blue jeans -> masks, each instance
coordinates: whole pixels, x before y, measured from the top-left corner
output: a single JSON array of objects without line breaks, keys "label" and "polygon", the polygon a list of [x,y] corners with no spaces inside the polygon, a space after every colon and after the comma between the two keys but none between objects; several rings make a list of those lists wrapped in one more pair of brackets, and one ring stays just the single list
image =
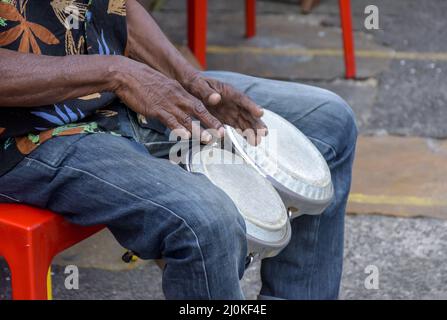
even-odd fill
[{"label": "blue jeans", "polygon": [[[130,133],[131,138],[114,136],[109,134],[86,134],[56,137],[46,142],[0,179],[0,202],[19,202],[50,209],[64,216],[67,220],[80,225],[106,224],[121,245],[137,253],[144,259],[164,258],[167,264],[163,272],[163,290],[167,299],[243,299],[239,281],[244,272],[246,253],[245,223],[231,200],[202,175],[190,173],[160,157],[169,146],[165,136],[154,130],[142,130],[137,127],[130,112],[123,112],[121,119],[122,128]],[[224,81],[243,91],[263,107],[282,115],[309,137],[326,159],[331,169],[335,192],[334,201],[321,216],[301,216],[292,222],[293,235],[290,245],[277,256],[263,261],[261,271],[263,284],[260,297],[267,298],[308,299],[335,299],[338,295],[342,269],[344,220],[345,208],[351,180],[351,171],[357,133],[354,116],[348,105],[336,95],[326,90],[298,84],[261,79],[225,72],[207,72],[208,76]]]}]

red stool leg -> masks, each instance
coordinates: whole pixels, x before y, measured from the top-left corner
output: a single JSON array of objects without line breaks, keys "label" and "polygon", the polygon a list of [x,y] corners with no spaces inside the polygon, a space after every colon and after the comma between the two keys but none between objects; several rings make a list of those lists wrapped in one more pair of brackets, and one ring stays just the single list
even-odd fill
[{"label": "red stool leg", "polygon": [[207,33],[207,0],[188,0],[188,13],[187,17],[188,21],[188,44],[190,49],[204,69],[206,68],[206,55]]},{"label": "red stool leg", "polygon": [[51,298],[51,291],[48,285],[50,282],[47,277],[49,268],[52,260],[55,255],[99,231],[105,226],[82,227],[71,224],[60,216],[45,210],[23,205],[0,204],[0,234],[4,241],[0,241],[0,255],[6,259],[11,271],[13,299],[46,299]]},{"label": "red stool leg", "polygon": [[51,261],[49,258],[38,258],[38,253],[34,252],[31,248],[27,253],[10,255],[5,255],[5,258],[8,263],[11,273],[12,292],[14,300],[48,300],[47,280],[48,272]]},{"label": "red stool leg", "polygon": [[256,35],[256,0],[246,0],[245,2],[246,16],[246,38],[250,38]]},{"label": "red stool leg", "polygon": [[350,0],[339,0],[339,4],[341,24],[342,28],[344,49],[345,71],[345,76],[347,79],[354,78],[356,74],[355,58],[353,33],[352,28],[352,22],[351,7]]}]

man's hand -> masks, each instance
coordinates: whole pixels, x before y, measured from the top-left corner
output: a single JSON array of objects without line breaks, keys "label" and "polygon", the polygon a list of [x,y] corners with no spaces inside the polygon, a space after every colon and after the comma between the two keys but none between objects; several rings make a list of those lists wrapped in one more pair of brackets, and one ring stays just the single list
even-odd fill
[{"label": "man's hand", "polygon": [[[260,120],[263,111],[247,97],[230,86],[215,80],[203,77],[178,51],[169,41],[152,18],[136,0],[127,0],[128,42],[127,47],[130,58],[141,62],[160,72],[170,79],[175,79],[191,94],[201,101],[207,108],[212,115],[222,123],[230,125],[238,129],[242,129],[249,142],[254,145],[259,142],[262,136],[266,134],[266,128]],[[208,119],[210,114],[206,112]]]},{"label": "man's hand", "polygon": [[262,109],[247,96],[230,85],[211,78],[204,77],[200,72],[196,72],[191,76],[186,78],[182,83],[186,90],[202,101],[210,112],[219,120],[223,123],[243,131],[249,142],[254,145],[258,144],[262,138],[268,133],[267,128],[261,120],[263,113]]},{"label": "man's hand", "polygon": [[[197,119],[205,128],[214,129],[215,135],[219,138],[223,137],[224,131],[222,123],[214,116],[210,113],[201,101],[189,93],[182,87],[178,81],[168,78],[159,72],[144,64],[123,57],[122,62],[118,68],[118,84],[114,91],[123,102],[130,108],[136,112],[150,118],[157,118],[165,125],[172,130],[176,130],[184,138],[190,138],[193,131],[193,118]],[[212,136],[206,131],[198,128],[194,130],[201,130],[201,141],[206,143],[212,141]]]}]

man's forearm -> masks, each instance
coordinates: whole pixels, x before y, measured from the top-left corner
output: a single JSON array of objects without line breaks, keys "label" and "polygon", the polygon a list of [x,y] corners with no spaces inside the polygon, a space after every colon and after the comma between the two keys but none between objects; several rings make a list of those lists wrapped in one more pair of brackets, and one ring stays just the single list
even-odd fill
[{"label": "man's forearm", "polygon": [[189,80],[191,76],[199,71],[188,62],[168,39],[160,29],[157,24],[148,12],[135,0],[128,0],[127,5],[128,44],[128,53],[131,58],[147,64],[165,75],[182,83]]},{"label": "man's forearm", "polygon": [[0,48],[0,73],[2,77],[0,88],[0,107],[29,107],[57,103],[63,101],[80,97],[99,92],[114,91],[118,83],[117,69],[122,57],[91,56],[83,55],[59,57],[20,53]]}]

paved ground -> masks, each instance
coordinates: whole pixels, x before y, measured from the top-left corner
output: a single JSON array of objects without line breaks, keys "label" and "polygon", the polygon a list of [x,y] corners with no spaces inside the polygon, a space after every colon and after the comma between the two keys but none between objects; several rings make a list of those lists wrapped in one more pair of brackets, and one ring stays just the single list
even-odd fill
[{"label": "paved ground", "polygon": [[[325,56],[323,49],[341,49],[337,1],[321,0],[322,4],[309,16],[301,16],[295,1],[258,1],[258,37],[248,41],[243,39],[243,6],[240,0],[210,1],[208,66],[213,69],[224,69],[280,79],[304,82],[333,90],[346,99],[353,107],[363,137],[359,141],[359,152],[355,172],[352,198],[346,224],[345,266],[341,294],[341,299],[447,299],[447,266],[447,225],[444,194],[447,171],[442,165],[447,154],[446,147],[447,128],[445,124],[447,117],[447,82],[444,77],[447,70],[447,32],[445,16],[447,2],[443,0],[428,0],[423,2],[416,0],[354,0],[353,4],[356,46],[365,57],[357,59],[358,75],[356,80],[344,81],[342,56]],[[128,266],[119,261],[123,251],[105,232],[60,255],[55,261],[53,283],[55,299],[162,299],[161,284],[161,273],[153,262],[140,262]],[[184,1],[167,0],[164,9],[154,15],[175,43],[184,43],[185,35]],[[80,267],[80,291],[67,291],[64,287],[64,265],[75,264]],[[367,4],[376,4],[380,10],[380,30],[368,31],[363,28],[364,9]],[[244,277],[243,287],[248,298],[255,298],[260,288],[257,263]],[[378,266],[379,273],[379,290],[367,290],[364,285],[365,268],[370,265]],[[0,300],[9,296],[9,275],[4,262],[0,260]],[[422,218],[406,218],[378,215],[373,213],[407,216],[430,216],[444,219]],[[377,58],[377,53],[394,54],[396,58]],[[404,57],[406,52],[416,52],[409,57]],[[313,54],[302,54],[312,49]]]},{"label": "paved ground", "polygon": [[[258,36],[248,41],[242,38],[244,27],[243,5],[241,0],[209,1],[210,9],[208,41],[210,45],[208,68],[226,69],[263,76],[308,82],[333,89],[352,102],[359,119],[360,127],[363,133],[380,133],[387,132],[392,134],[426,136],[441,138],[447,137],[447,131],[444,121],[447,117],[447,83],[444,79],[447,71],[446,43],[447,31],[444,14],[447,8],[447,3],[442,0],[428,0],[423,2],[416,0],[358,0],[352,1],[357,49],[362,51],[399,52],[416,52],[420,54],[412,59],[399,59],[357,58],[359,77],[364,81],[351,82],[341,81],[343,74],[343,66],[341,57],[310,56],[286,53],[295,49],[326,49],[341,48],[337,2],[325,0],[311,15],[301,16],[295,1],[258,1]],[[184,1],[167,1],[164,9],[154,15],[172,39],[179,43],[184,42],[185,36]],[[379,7],[379,30],[367,31],[363,26],[365,5],[374,4]],[[241,46],[276,49],[284,53],[279,55],[268,54],[224,53],[221,47],[236,47]],[[362,87],[367,96],[356,99],[358,86]],[[443,56],[433,59],[425,53],[443,53]]]},{"label": "paved ground", "polygon": [[[398,218],[360,215],[347,217],[346,229],[345,266],[341,294],[341,299],[447,299],[445,284],[447,280],[447,269],[444,264],[447,259],[447,222],[434,219]],[[161,272],[153,262],[139,263],[129,271],[129,266],[119,261],[122,251],[110,237],[107,232],[100,236],[89,240],[80,247],[72,249],[56,259],[59,266],[54,266],[53,287],[55,299],[163,299],[161,288]],[[255,298],[260,289],[259,272],[259,263],[247,271],[242,283],[247,298]],[[80,268],[80,288],[76,291],[66,290],[64,286],[64,265],[77,264]],[[376,265],[379,271],[379,290],[366,290],[364,284],[366,276],[365,269],[369,265]],[[0,300],[5,298],[4,291],[7,287],[9,296],[9,275],[3,261],[0,261]],[[98,253],[99,257],[92,253]]]},{"label": "paved ground", "polygon": [[382,136],[359,136],[354,166],[352,187],[348,207],[348,212],[355,213],[376,213],[408,217],[426,216],[446,219],[447,215],[447,201],[445,194],[447,187],[447,140],[443,140],[428,138],[392,136],[380,135]]}]

